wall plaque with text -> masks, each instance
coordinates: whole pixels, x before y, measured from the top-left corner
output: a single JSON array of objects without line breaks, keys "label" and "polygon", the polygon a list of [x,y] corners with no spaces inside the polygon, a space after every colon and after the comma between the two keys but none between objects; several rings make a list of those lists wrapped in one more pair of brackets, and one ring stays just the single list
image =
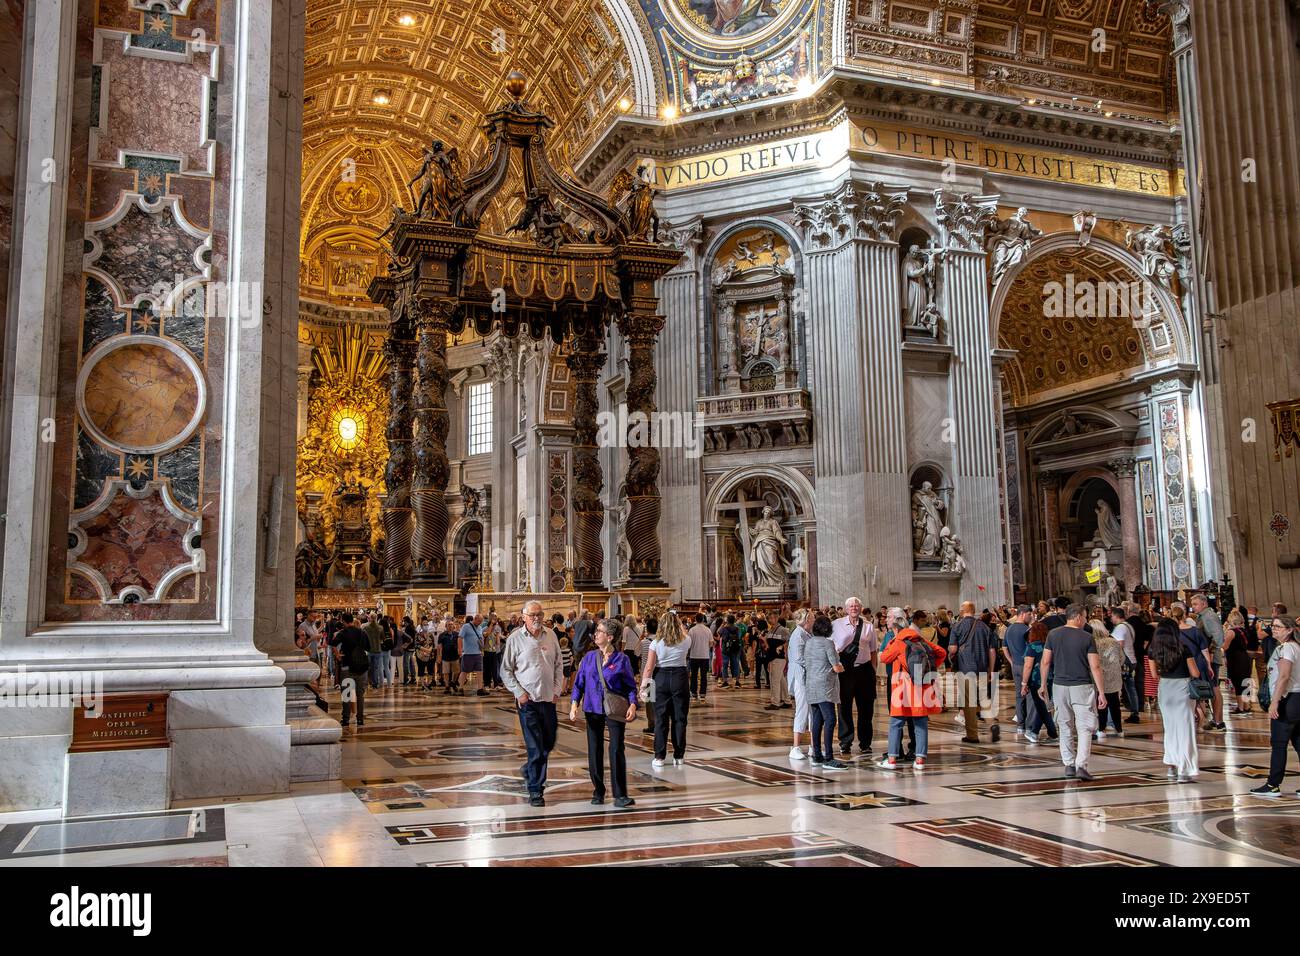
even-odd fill
[{"label": "wall plaque with text", "polygon": [[74,713],[72,739],[69,753],[129,749],[161,748],[169,746],[166,709],[168,693],[106,694],[98,710],[78,706]]}]

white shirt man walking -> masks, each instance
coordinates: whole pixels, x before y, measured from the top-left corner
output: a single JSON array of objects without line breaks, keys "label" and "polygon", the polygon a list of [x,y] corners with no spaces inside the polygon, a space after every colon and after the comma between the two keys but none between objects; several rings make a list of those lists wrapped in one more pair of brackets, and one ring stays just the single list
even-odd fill
[{"label": "white shirt man walking", "polygon": [[542,604],[529,600],[522,609],[523,624],[508,636],[500,664],[500,675],[505,686],[516,698],[519,720],[528,755],[527,761],[521,769],[528,790],[530,806],[545,807],[544,792],[549,754],[555,745],[558,725],[555,701],[564,684],[563,666],[558,641],[551,629],[544,626]]},{"label": "white shirt man walking", "polygon": [[841,755],[850,756],[855,735],[854,708],[857,707],[856,728],[860,754],[870,755],[872,750],[874,705],[876,693],[876,669],[878,662],[878,638],[872,624],[863,614],[863,603],[856,597],[850,597],[844,604],[846,615],[833,622],[832,642],[844,669],[839,675],[840,703],[838,734]]},{"label": "white shirt man walking", "polygon": [[707,678],[712,656],[713,635],[706,623],[703,613],[696,613],[694,624],[686,634],[691,644],[688,657],[690,689],[691,699],[702,703],[706,701],[707,693]]}]

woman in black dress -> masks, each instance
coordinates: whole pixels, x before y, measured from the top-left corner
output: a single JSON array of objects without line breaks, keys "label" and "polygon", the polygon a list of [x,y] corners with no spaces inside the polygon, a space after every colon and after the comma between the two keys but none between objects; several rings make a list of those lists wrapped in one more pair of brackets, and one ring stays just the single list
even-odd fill
[{"label": "woman in black dress", "polygon": [[1246,627],[1244,618],[1238,609],[1233,609],[1229,614],[1226,622],[1224,652],[1229,680],[1236,696],[1236,707],[1231,713],[1236,716],[1251,713],[1250,695],[1245,695],[1247,681],[1252,677],[1253,661],[1249,646]]}]

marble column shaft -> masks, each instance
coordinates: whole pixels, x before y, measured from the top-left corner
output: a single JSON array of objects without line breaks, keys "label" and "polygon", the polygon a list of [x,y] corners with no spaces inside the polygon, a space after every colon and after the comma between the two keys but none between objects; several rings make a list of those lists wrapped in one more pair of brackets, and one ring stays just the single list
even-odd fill
[{"label": "marble column shaft", "polygon": [[1135,481],[1136,463],[1133,458],[1122,458],[1109,463],[1118,480],[1123,553],[1122,576],[1126,591],[1130,592],[1140,583],[1144,582],[1142,553],[1139,531],[1140,521]]},{"label": "marble column shaft", "polygon": [[[696,427],[701,352],[701,326],[697,326],[697,316],[702,306],[699,265],[699,246],[702,230],[698,223],[670,233],[686,254],[680,266],[663,277],[658,284],[659,302],[666,321],[656,346],[657,404],[662,411],[679,415],[688,442],[703,443],[702,429]],[[661,494],[663,502],[662,545],[665,566],[673,569],[671,585],[679,583],[690,593],[680,597],[693,597],[703,581],[701,526],[704,520],[702,513],[699,443],[691,450],[677,443],[662,448]]]},{"label": "marble column shaft", "polygon": [[[951,405],[954,422],[954,453],[956,494],[953,509],[956,526],[953,531],[961,538],[968,567],[963,595],[990,603],[1005,601],[1001,515],[997,460],[999,395],[995,394],[990,341],[988,286],[985,252],[950,247],[944,264],[945,316],[954,352],[951,376]],[[983,585],[986,590],[977,594],[976,586]]]},{"label": "marble column shaft", "polygon": [[415,465],[411,500],[415,519],[412,543],[412,585],[442,587],[449,585],[446,540],[449,523],[448,511],[444,495],[450,471],[446,448],[449,420],[445,399],[448,377],[446,342],[451,303],[439,300],[424,300],[418,307],[416,313],[418,383],[415,390],[415,415],[416,431],[414,449]]},{"label": "marble column shaft", "polygon": [[663,584],[659,526],[662,505],[658,487],[660,472],[660,450],[644,440],[656,411],[655,393],[656,389],[655,344],[664,323],[663,317],[651,310],[655,307],[654,286],[646,280],[635,280],[633,287],[645,286],[640,295],[634,295],[632,309],[620,318],[621,327],[629,348],[628,421],[628,448],[629,464],[625,482],[628,504],[627,533],[631,554],[629,565],[631,583],[651,586]]},{"label": "marble column shaft", "polygon": [[864,520],[861,499],[865,472],[864,439],[866,428],[863,406],[864,347],[861,321],[850,318],[862,314],[857,280],[859,248],[850,240],[822,249],[809,250],[806,260],[808,303],[807,337],[810,366],[809,382],[816,430],[815,453],[819,589],[822,601],[836,604],[863,592],[866,581],[865,552],[875,531]]},{"label": "marble column shaft", "polygon": [[573,480],[572,500],[574,524],[572,539],[574,543],[574,585],[577,590],[604,590],[604,556],[601,538],[604,521],[604,505],[601,495],[604,483],[597,442],[598,380],[606,359],[601,338],[594,334],[585,334],[576,339],[574,351],[565,359],[575,385],[575,402],[572,468]]},{"label": "marble column shaft", "polygon": [[875,573],[874,583],[868,567],[868,604],[895,604],[911,595],[913,567],[905,405],[902,357],[902,326],[899,315],[900,287],[898,244],[886,241],[856,241],[853,246],[856,281],[862,297],[863,346],[860,351],[865,400],[864,459],[864,484]]}]

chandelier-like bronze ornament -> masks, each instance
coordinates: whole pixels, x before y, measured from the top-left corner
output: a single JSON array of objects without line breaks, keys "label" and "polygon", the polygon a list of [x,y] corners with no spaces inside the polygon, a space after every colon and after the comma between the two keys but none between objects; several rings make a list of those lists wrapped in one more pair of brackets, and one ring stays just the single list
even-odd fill
[{"label": "chandelier-like bronze ornament", "polygon": [[[527,106],[525,77],[513,72],[505,84],[512,101],[486,117],[483,129],[489,146],[479,167],[464,175],[457,151],[436,139],[424,154],[410,211],[396,207],[385,236],[391,236],[391,272],[370,282],[369,297],[390,310],[390,395],[388,495],[385,513],[387,587],[442,587],[448,584],[446,487],[450,471],[445,446],[449,423],[443,397],[447,383],[446,337],[471,327],[483,337],[498,327],[511,338],[523,330],[534,339],[571,340],[570,365],[576,385],[574,452],[575,588],[603,590],[603,479],[596,443],[597,383],[608,326],[616,323],[629,345],[628,422],[655,412],[653,351],[664,318],[657,313],[656,281],[680,261],[681,251],[659,244],[653,188],[639,176],[624,170],[616,177],[606,200],[556,172],[547,155],[545,139],[553,121]],[[630,577],[633,585],[662,585],[658,528],[660,510],[658,450],[629,440],[629,466],[624,488],[629,504]],[[515,151],[521,154],[523,212],[503,236],[480,232],[485,211],[508,180]]]}]

